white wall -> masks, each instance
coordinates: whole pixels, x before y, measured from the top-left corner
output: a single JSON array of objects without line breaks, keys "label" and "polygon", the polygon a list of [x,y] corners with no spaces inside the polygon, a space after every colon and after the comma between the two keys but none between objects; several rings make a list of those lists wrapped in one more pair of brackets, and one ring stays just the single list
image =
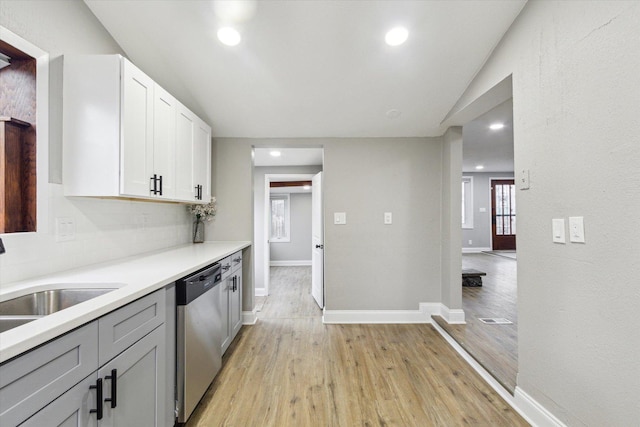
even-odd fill
[{"label": "white wall", "polygon": [[[303,146],[324,147],[325,277],[325,299],[328,310],[417,310],[419,302],[439,302],[441,298],[441,227],[441,210],[442,138],[402,138],[265,140],[261,139],[215,139],[214,143],[217,159],[214,166],[221,211],[232,212],[225,216],[219,215],[211,226],[213,239],[241,238],[252,234],[251,210],[252,184],[251,179],[251,146]],[[333,212],[347,212],[347,225],[332,225]],[[387,211],[393,213],[394,225],[383,225],[383,213]],[[226,190],[223,183],[232,183],[234,191]]]},{"label": "white wall", "polygon": [[[640,419],[640,365],[639,361],[640,341],[637,319],[640,302],[640,229],[634,220],[640,210],[639,188],[640,136],[640,1],[530,1],[460,100],[453,112],[461,110],[508,75],[513,74],[515,170],[530,169],[531,189],[518,191],[518,309],[519,361],[518,386],[568,425],[636,425]],[[584,216],[586,244],[552,244],[551,219]]]},{"label": "white wall", "polygon": [[312,254],[311,223],[312,209],[311,202],[311,193],[290,193],[290,242],[270,242],[270,257],[271,261],[311,261],[311,252]]},{"label": "white wall", "polygon": [[[62,195],[61,177],[61,141],[57,135],[61,134],[60,101],[57,82],[52,81],[50,95],[50,130],[38,129],[39,134],[49,131],[50,159],[41,159],[50,164],[49,184],[37,191],[48,193],[48,233],[16,233],[2,236],[7,252],[0,256],[0,287],[13,282],[49,273],[172,246],[188,242],[190,233],[190,218],[183,206],[179,205],[110,200],[67,198]],[[0,25],[48,53],[52,64],[59,63],[60,55],[71,53],[122,53],[120,48],[81,1],[0,1]],[[76,239],[68,242],[55,242],[55,217],[73,217],[76,224]],[[51,73],[53,79],[61,76]]]},{"label": "white wall", "polygon": [[[473,177],[473,229],[462,229],[462,248],[491,248],[491,178],[512,178],[514,173],[496,172],[481,173],[463,173],[463,175]],[[485,212],[480,211],[481,208],[485,208]],[[472,239],[472,244],[467,243]]]}]

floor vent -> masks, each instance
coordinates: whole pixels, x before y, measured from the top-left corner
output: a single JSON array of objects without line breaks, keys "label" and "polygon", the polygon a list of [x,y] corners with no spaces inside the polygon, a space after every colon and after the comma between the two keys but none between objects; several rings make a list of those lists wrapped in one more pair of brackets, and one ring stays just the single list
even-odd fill
[{"label": "floor vent", "polygon": [[495,324],[500,325],[510,324],[514,323],[505,318],[478,318],[480,321],[486,324]]}]

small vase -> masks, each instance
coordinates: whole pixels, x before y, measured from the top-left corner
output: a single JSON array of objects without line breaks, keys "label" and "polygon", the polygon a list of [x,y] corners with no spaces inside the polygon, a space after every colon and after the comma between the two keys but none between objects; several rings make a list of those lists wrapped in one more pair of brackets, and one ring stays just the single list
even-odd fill
[{"label": "small vase", "polygon": [[203,221],[199,218],[196,218],[196,219],[193,224],[193,243],[203,243],[204,241],[204,225]]}]

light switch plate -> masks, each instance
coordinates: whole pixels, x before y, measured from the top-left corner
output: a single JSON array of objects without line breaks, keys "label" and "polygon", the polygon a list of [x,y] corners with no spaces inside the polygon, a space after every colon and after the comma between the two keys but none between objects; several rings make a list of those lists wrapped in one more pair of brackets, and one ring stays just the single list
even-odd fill
[{"label": "light switch plate", "polygon": [[384,223],[385,225],[389,225],[392,224],[392,213],[390,212],[385,212],[384,215]]},{"label": "light switch plate", "polygon": [[528,169],[525,169],[520,171],[519,179],[519,186],[520,190],[526,190],[530,188],[530,174]]},{"label": "light switch plate", "polygon": [[552,225],[553,243],[566,243],[565,232],[565,221],[563,217],[559,219],[552,219]]},{"label": "light switch plate", "polygon": [[570,241],[576,243],[585,243],[584,226],[584,222],[583,217],[569,217],[569,225]]},{"label": "light switch plate", "polygon": [[346,223],[346,213],[344,212],[335,212],[334,215],[334,224],[337,225],[345,225]]}]

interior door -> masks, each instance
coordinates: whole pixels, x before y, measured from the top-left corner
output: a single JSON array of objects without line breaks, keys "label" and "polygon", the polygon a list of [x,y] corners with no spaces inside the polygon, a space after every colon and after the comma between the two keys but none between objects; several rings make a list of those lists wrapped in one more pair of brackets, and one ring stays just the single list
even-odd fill
[{"label": "interior door", "polygon": [[324,308],[324,287],[323,283],[324,271],[324,244],[323,221],[322,175],[322,171],[312,178],[312,295],[320,308]]},{"label": "interior door", "polygon": [[492,250],[516,250],[516,214],[515,187],[513,179],[505,179],[503,180],[491,180],[492,206]]}]

